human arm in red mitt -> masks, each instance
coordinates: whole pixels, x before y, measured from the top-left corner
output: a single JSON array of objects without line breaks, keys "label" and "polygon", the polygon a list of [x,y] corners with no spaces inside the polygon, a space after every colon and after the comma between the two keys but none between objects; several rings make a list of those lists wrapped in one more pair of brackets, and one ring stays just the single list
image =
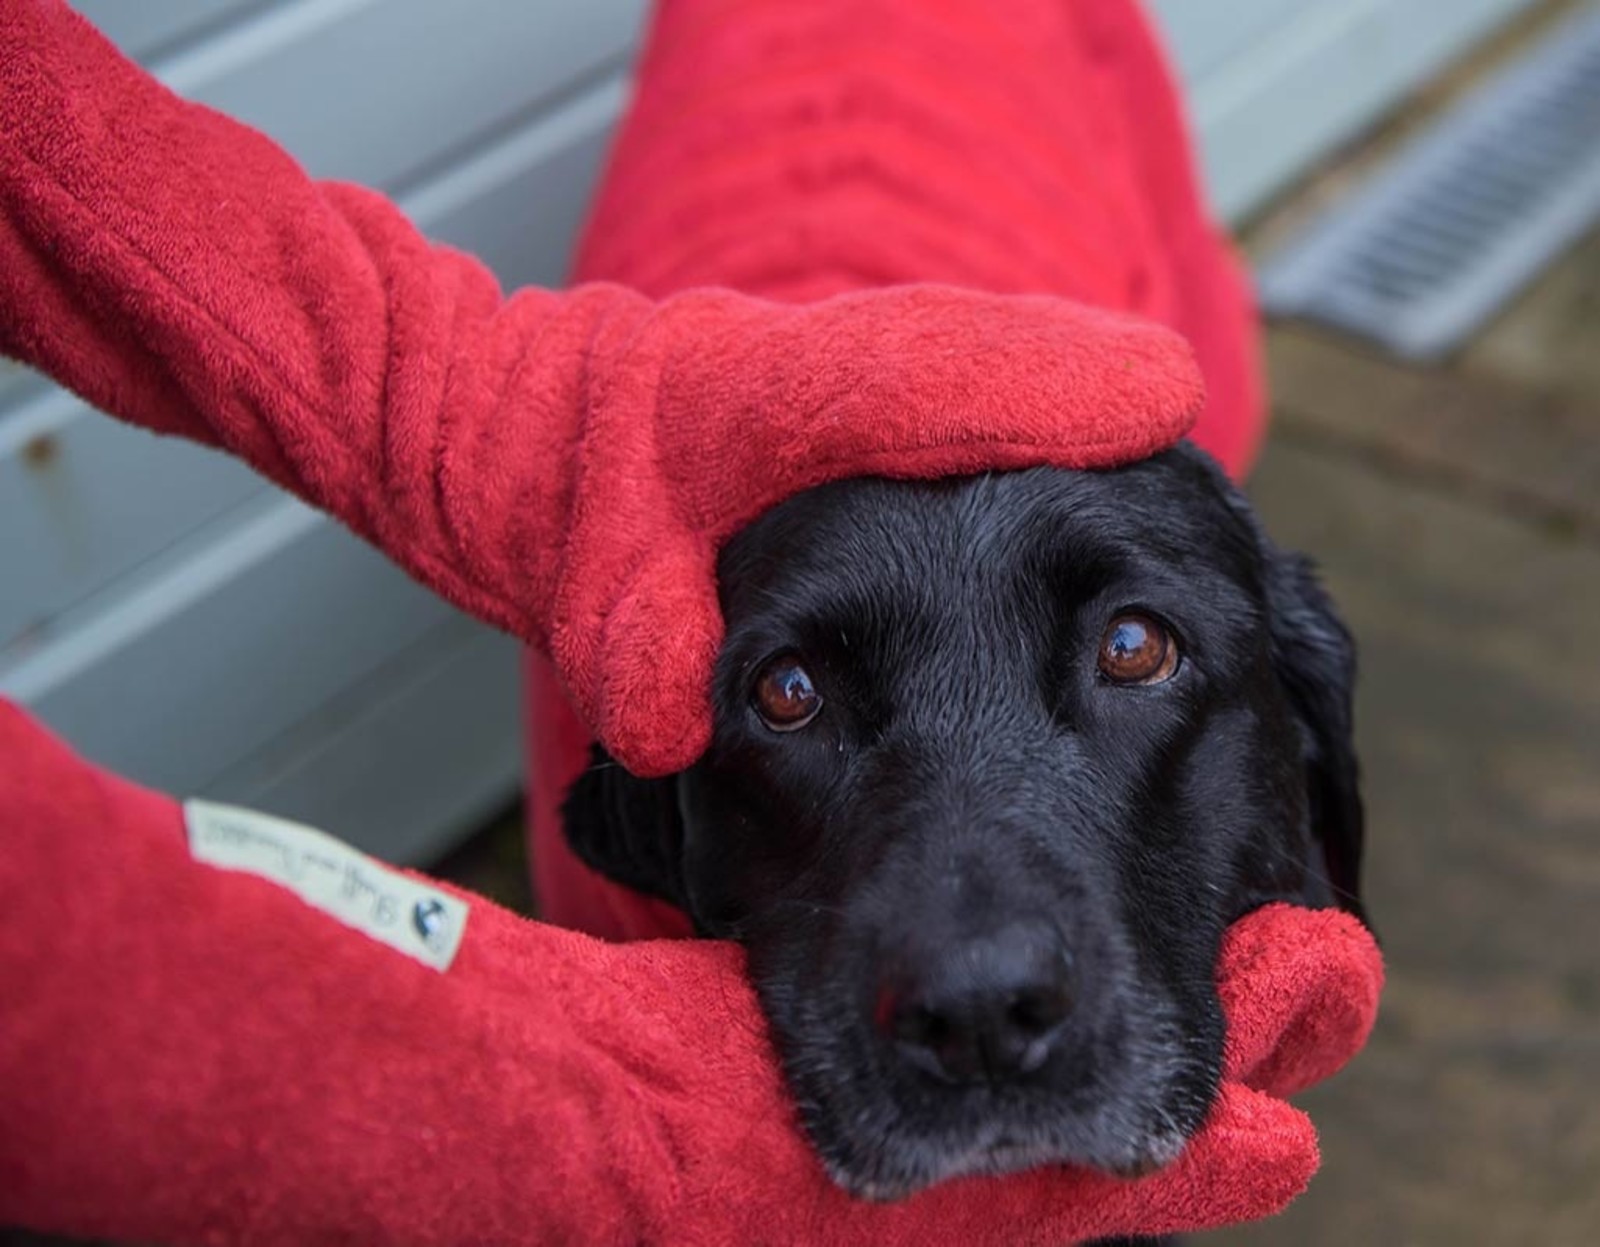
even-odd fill
[{"label": "human arm in red mitt", "polygon": [[57,0],[2,0],[0,31],[0,350],[37,366],[102,408],[141,425],[222,446],[356,530],[444,597],[550,652],[579,711],[616,756],[644,774],[682,769],[702,751],[709,734],[708,677],[721,632],[713,585],[716,544],[779,499],[823,480],[850,475],[932,476],[1043,463],[1085,468],[1136,459],[1175,442],[1196,418],[1202,391],[1187,347],[1173,334],[1146,323],[1046,298],[1004,298],[927,286],[861,293],[795,308],[721,291],[691,291],[657,303],[610,284],[503,294],[481,263],[423,239],[385,198],[356,187],[314,182],[263,135],[169,93]]},{"label": "human arm in red mitt", "polygon": [[1232,1035],[1222,1091],[1207,1125],[1173,1167],[1135,1182],[1055,1167],[1005,1178],[957,1179],[890,1206],[856,1201],[832,1185],[798,1129],[736,946],[707,940],[608,944],[524,920],[472,897],[461,948],[443,973],[349,929],[276,884],[191,858],[179,805],[88,766],[14,707],[0,701],[0,1015],[0,1224],[169,1244],[457,1244],[632,1243],[1037,1244],[1213,1227],[1273,1213],[1300,1191],[1317,1163],[1311,1123],[1276,1096],[1329,1074],[1362,1044],[1375,1004],[1379,972],[1370,936],[1349,916],[1276,906],[1245,919],[1228,936],[1218,975]]}]

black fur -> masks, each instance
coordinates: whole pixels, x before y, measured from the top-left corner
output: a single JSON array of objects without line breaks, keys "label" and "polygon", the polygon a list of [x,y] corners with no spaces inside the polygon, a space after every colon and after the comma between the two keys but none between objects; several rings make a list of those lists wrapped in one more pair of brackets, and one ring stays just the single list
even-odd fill
[{"label": "black fur", "polygon": [[[1220,938],[1229,922],[1272,898],[1358,909],[1362,820],[1351,741],[1352,644],[1303,560],[1271,547],[1242,499],[1205,455],[1183,447],[1116,472],[1038,470],[933,484],[851,481],[815,489],[773,510],[732,540],[719,561],[727,636],[717,669],[714,744],[693,770],[662,780],[640,781],[601,758],[568,796],[568,836],[583,859],[626,884],[685,905],[702,933],[741,940],[806,1127],[837,1181],[867,1197],[897,1197],[945,1177],[1062,1160],[1131,1173],[1170,1161],[1207,1114],[1218,1080],[1224,1026],[1212,979]],[[1071,1007],[1038,1068],[950,1081],[885,1033],[882,1013],[897,975],[937,976],[963,964],[1010,975],[1022,947],[1039,952]],[[1131,607],[1164,619],[1180,640],[1184,659],[1170,682],[1145,688],[1108,684],[1095,662],[1106,621]],[[825,700],[816,721],[794,733],[773,733],[751,708],[751,681],[764,660],[785,650],[800,655]]]}]

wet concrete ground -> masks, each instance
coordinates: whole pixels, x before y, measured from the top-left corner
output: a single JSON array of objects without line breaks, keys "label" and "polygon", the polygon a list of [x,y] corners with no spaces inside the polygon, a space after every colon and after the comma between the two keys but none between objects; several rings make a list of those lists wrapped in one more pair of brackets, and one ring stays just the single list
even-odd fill
[{"label": "wet concrete ground", "polygon": [[[1357,725],[1369,822],[1367,896],[1389,960],[1389,985],[1373,1041],[1351,1069],[1303,1099],[1321,1129],[1325,1166],[1307,1194],[1278,1220],[1205,1240],[1263,1247],[1538,1245],[1600,1245],[1600,230],[1559,261],[1452,360],[1434,369],[1395,365],[1367,346],[1299,326],[1273,326],[1267,343],[1275,426],[1251,490],[1274,536],[1315,555],[1361,646]],[[1424,94],[1377,133],[1324,168],[1248,235],[1258,253],[1474,83],[1483,70],[1573,6],[1555,2]]]}]

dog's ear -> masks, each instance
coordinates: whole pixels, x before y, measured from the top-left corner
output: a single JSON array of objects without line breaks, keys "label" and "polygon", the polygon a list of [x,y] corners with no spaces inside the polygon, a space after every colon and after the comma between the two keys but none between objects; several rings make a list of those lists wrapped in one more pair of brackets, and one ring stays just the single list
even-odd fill
[{"label": "dog's ear", "polygon": [[682,868],[683,826],[677,798],[677,778],[641,779],[629,773],[600,747],[594,746],[589,767],[569,789],[562,808],[564,831],[571,849],[587,865],[620,884],[683,907],[685,903]]},{"label": "dog's ear", "polygon": [[1211,456],[1187,443],[1170,453],[1190,461],[1210,480],[1259,552],[1263,569],[1263,590],[1269,615],[1271,660],[1300,730],[1308,796],[1310,831],[1322,849],[1326,876],[1338,904],[1370,926],[1361,897],[1360,878],[1364,839],[1364,816],[1353,735],[1353,701],[1357,660],[1353,639],[1318,580],[1312,562],[1305,556],[1280,550],[1265,533],[1253,507]]},{"label": "dog's ear", "polygon": [[1339,904],[1366,922],[1360,891],[1360,871],[1364,836],[1364,817],[1353,737],[1353,698],[1356,670],[1355,650],[1352,638],[1317,579],[1313,565],[1305,556],[1279,551],[1263,537],[1272,660],[1300,727],[1306,770],[1311,831],[1322,846],[1328,876]]}]

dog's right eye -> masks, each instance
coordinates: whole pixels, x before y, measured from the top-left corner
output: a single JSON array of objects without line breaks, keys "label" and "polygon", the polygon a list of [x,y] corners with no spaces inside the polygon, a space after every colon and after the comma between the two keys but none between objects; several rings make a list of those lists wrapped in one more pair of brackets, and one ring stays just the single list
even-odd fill
[{"label": "dog's right eye", "polygon": [[1108,626],[1102,638],[1098,660],[1099,671],[1109,682],[1119,685],[1146,685],[1162,683],[1171,678],[1178,668],[1180,657],[1177,643],[1165,625],[1148,615],[1136,612],[1126,612],[1115,617]]},{"label": "dog's right eye", "polygon": [[822,707],[823,701],[805,668],[793,654],[784,654],[768,660],[758,672],[752,691],[752,705],[766,726],[773,731],[788,732],[804,727],[814,719]]}]

